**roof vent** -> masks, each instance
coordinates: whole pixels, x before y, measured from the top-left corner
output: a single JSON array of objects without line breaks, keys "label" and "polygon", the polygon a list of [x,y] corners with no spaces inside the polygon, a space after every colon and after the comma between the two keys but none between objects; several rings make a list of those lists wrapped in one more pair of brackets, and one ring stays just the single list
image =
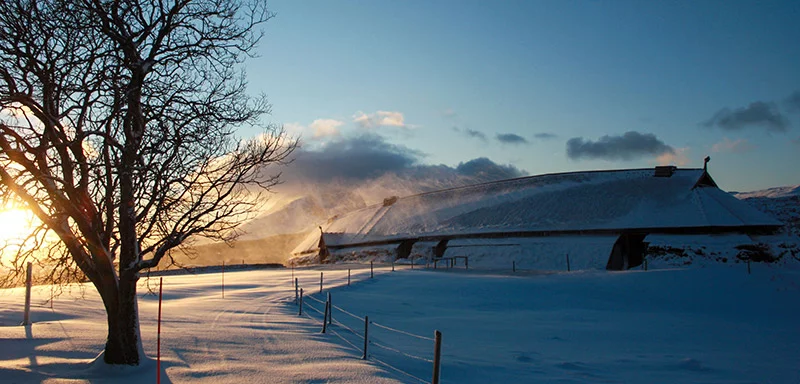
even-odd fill
[{"label": "roof vent", "polygon": [[671,177],[677,168],[676,166],[656,166],[655,168],[654,177]]},{"label": "roof vent", "polygon": [[394,204],[399,198],[398,196],[392,196],[388,198],[385,198],[383,201],[383,206],[390,206]]}]

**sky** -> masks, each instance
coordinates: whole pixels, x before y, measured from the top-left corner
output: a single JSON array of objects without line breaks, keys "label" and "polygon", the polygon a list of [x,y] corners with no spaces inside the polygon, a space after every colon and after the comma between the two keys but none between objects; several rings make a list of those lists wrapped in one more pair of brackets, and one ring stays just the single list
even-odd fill
[{"label": "sky", "polygon": [[[267,94],[273,111],[264,121],[281,125],[291,134],[300,138],[303,146],[295,155],[324,159],[330,172],[377,174],[415,167],[442,165],[455,169],[479,160],[522,175],[602,169],[645,168],[663,164],[702,168],[705,156],[711,156],[709,170],[721,188],[731,191],[746,191],[800,183],[800,63],[800,2],[794,1],[501,1],[272,1],[268,4],[276,16],[266,24],[257,57],[245,62],[250,92]],[[360,169],[353,172],[353,159],[359,159]],[[258,134],[245,129],[243,136]]]}]

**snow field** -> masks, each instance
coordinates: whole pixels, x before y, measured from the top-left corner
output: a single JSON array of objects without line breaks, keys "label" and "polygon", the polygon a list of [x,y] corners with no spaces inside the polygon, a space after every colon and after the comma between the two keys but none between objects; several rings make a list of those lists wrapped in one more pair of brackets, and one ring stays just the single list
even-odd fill
[{"label": "snow field", "polygon": [[[614,272],[590,271],[548,274],[466,271],[459,269],[421,270],[378,268],[374,279],[369,279],[369,267],[352,270],[352,284],[347,287],[347,269],[353,266],[336,265],[324,270],[323,293],[319,293],[319,269],[296,269],[294,273],[307,294],[304,317],[297,316],[291,270],[264,270],[225,272],[225,299],[221,298],[220,273],[164,277],[164,302],[162,332],[163,382],[253,382],[278,383],[354,382],[377,383],[430,381],[434,329],[443,331],[442,383],[597,383],[793,383],[800,382],[800,270],[754,264],[751,276],[740,265],[687,269]],[[56,299],[53,312],[49,307],[49,287],[34,288],[32,327],[21,327],[24,289],[0,289],[0,375],[4,382],[155,382],[155,363],[147,362],[142,367],[115,372],[89,365],[102,348],[105,329],[103,308],[95,293],[88,288],[85,301],[74,292]],[[154,358],[157,297],[141,293],[139,301],[145,350]],[[332,293],[334,323],[321,335],[321,315],[308,308],[323,310],[326,293]],[[361,361],[363,315],[370,316],[370,361]],[[157,279],[149,282],[157,290]]]}]

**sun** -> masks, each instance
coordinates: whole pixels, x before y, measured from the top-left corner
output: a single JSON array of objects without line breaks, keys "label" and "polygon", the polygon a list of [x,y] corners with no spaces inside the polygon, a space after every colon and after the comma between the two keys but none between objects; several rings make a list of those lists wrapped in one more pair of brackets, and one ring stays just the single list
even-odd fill
[{"label": "sun", "polygon": [[0,244],[17,240],[21,240],[31,233],[34,217],[30,211],[21,209],[6,209],[1,211],[0,212]]}]

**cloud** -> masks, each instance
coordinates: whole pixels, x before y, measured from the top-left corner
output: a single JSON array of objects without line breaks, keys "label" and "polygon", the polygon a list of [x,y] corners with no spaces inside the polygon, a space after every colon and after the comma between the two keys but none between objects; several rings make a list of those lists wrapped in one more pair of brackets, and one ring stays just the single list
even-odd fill
[{"label": "cloud", "polygon": [[747,127],[759,127],[776,132],[785,132],[790,126],[788,119],[779,111],[775,103],[769,102],[756,101],[745,107],[734,109],[724,108],[719,111],[710,119],[702,124],[707,127],[717,127],[724,130],[734,131],[743,129]]},{"label": "cloud", "polygon": [[796,112],[800,112],[800,90],[794,92],[783,101],[789,111]]},{"label": "cloud", "polygon": [[489,181],[524,176],[526,172],[511,165],[500,165],[486,158],[479,158],[460,163],[456,167],[420,164],[426,155],[419,151],[387,142],[384,137],[371,133],[348,137],[337,137],[322,145],[312,148],[301,148],[294,153],[294,161],[288,165],[284,175],[288,182],[300,180],[318,184],[339,181],[358,183],[377,179],[389,173],[411,181],[430,180],[436,181],[426,183],[439,185],[444,188],[456,185],[464,185],[477,182]]},{"label": "cloud", "polygon": [[543,140],[548,140],[557,138],[557,135],[553,133],[543,132],[539,133],[536,133],[534,136],[535,138]]},{"label": "cloud", "polygon": [[672,165],[683,166],[688,165],[690,161],[688,155],[689,150],[688,146],[683,148],[676,148],[671,152],[666,152],[660,155],[656,159],[656,163],[660,165]]},{"label": "cloud", "polygon": [[582,159],[629,160],[641,157],[648,156],[661,156],[667,154],[675,154],[675,149],[665,143],[652,134],[644,134],[634,131],[629,131],[620,136],[611,136],[607,135],[594,142],[580,137],[571,138],[567,142],[567,156],[573,160]]},{"label": "cloud", "polygon": [[359,136],[344,138],[337,138],[314,149],[301,148],[296,152],[294,161],[290,168],[292,172],[305,178],[317,181],[329,181],[335,179],[362,180],[376,177],[387,172],[394,172],[409,168],[418,162],[423,154],[419,152],[406,147],[389,143],[382,137],[374,134],[364,134]]},{"label": "cloud", "polygon": [[481,157],[465,162],[460,162],[456,168],[456,172],[462,175],[475,177],[483,179],[494,180],[498,180],[521,177],[526,175],[528,173],[510,165],[499,165],[487,158]]},{"label": "cloud", "polygon": [[715,144],[711,147],[712,152],[742,153],[748,152],[756,147],[747,140],[743,139],[731,140],[726,137],[721,141]]},{"label": "cloud", "polygon": [[389,127],[411,128],[405,122],[404,116],[401,112],[393,111],[377,111],[371,114],[366,114],[362,111],[358,111],[353,116],[353,121],[364,128]]},{"label": "cloud", "polygon": [[461,133],[466,136],[472,138],[481,139],[479,140],[486,141],[487,139],[487,135],[482,132],[468,128],[461,128],[454,126],[452,129],[457,132]]},{"label": "cloud", "polygon": [[323,137],[336,136],[340,135],[339,127],[344,126],[344,122],[332,119],[315,119],[309,126],[313,131],[313,136],[316,138]]},{"label": "cloud", "polygon": [[504,144],[527,144],[528,140],[523,137],[516,134],[510,133],[498,133],[495,138],[500,142]]}]

